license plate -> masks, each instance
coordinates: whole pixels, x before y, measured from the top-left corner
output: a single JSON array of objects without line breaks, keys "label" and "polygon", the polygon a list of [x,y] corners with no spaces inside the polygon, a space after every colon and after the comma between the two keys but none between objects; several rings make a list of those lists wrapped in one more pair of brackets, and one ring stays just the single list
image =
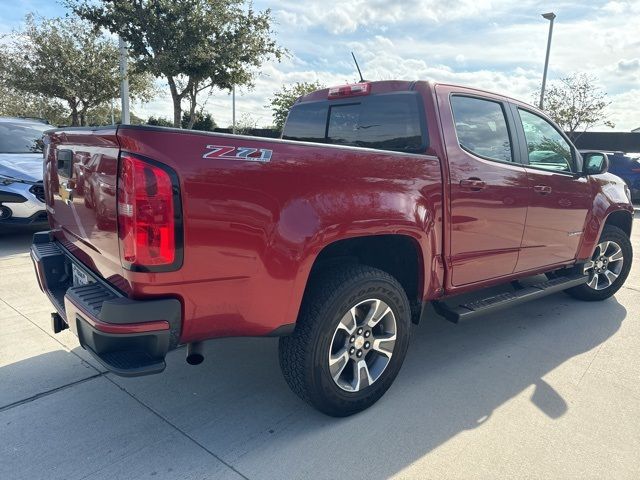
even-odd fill
[{"label": "license plate", "polygon": [[73,263],[72,265],[73,286],[83,286],[93,282],[88,275]]}]

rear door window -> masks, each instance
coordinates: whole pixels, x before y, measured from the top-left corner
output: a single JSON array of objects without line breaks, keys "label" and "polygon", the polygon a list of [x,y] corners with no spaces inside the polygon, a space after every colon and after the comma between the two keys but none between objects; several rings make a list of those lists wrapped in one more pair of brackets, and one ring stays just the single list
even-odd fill
[{"label": "rear door window", "polygon": [[511,143],[504,110],[501,103],[486,99],[456,95],[451,97],[451,104],[459,145],[465,150],[478,156],[493,160],[512,162],[513,158]]},{"label": "rear door window", "polygon": [[388,94],[383,94],[338,102],[330,101],[297,104],[292,108],[283,132],[283,139],[312,141],[402,152],[418,153],[427,147],[426,127],[419,94],[415,92],[399,92]]}]

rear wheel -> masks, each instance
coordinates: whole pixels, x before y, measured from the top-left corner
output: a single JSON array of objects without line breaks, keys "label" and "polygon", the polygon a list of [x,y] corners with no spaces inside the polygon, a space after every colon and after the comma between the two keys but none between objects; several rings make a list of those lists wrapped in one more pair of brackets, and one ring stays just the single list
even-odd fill
[{"label": "rear wheel", "polygon": [[368,266],[352,265],[319,276],[310,287],[300,312],[295,332],[291,336],[280,338],[279,359],[285,380],[296,394],[322,412],[332,416],[347,416],[365,409],[377,401],[391,385],[402,365],[409,342],[411,310],[406,294],[397,280],[385,272]]},{"label": "rear wheel", "polygon": [[567,293],[574,297],[582,300],[593,301],[603,300],[612,296],[621,288],[629,273],[632,261],[632,247],[629,237],[620,229],[611,225],[606,225],[603,231],[598,244],[591,259],[585,266],[585,271],[589,276],[588,283],[567,290]]}]

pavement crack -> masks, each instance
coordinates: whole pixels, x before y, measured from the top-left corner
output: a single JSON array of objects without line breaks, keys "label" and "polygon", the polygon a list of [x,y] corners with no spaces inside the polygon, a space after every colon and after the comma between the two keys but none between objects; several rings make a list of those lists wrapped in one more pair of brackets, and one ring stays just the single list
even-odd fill
[{"label": "pavement crack", "polygon": [[105,373],[101,372],[96,374],[95,374],[73,382],[39,393],[27,398],[11,403],[0,408],[0,413],[15,407],[26,404],[39,399],[53,394],[94,379],[105,375]]},{"label": "pavement crack", "polygon": [[251,480],[239,471],[233,465],[223,459],[182,429],[166,418],[154,409],[145,403],[126,389],[106,375],[105,378],[144,408],[150,412],[196,445],[227,467],[243,479],[246,480]]},{"label": "pavement crack", "polygon": [[601,344],[598,348],[595,354],[589,363],[589,364],[581,376],[577,383],[577,386],[579,386],[586,374],[587,374],[596,358],[602,349],[604,345],[605,344]]}]

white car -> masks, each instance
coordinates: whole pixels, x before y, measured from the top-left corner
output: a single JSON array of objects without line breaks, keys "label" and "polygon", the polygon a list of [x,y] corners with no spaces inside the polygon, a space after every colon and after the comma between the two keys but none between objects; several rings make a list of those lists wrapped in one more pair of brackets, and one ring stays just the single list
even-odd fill
[{"label": "white car", "polygon": [[49,124],[39,120],[1,117],[0,122],[0,227],[7,226],[19,226],[46,227],[48,223],[45,205],[43,182],[43,165],[42,140],[43,132],[52,128]]}]

